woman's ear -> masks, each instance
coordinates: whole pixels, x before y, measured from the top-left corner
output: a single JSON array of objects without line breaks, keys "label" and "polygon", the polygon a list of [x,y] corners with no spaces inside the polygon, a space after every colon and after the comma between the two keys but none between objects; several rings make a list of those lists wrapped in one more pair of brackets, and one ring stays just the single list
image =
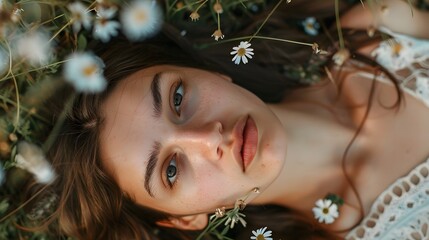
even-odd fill
[{"label": "woman's ear", "polygon": [[179,217],[170,217],[169,219],[165,220],[161,220],[156,222],[157,225],[162,227],[166,227],[175,228],[183,230],[200,230],[206,227],[208,223],[208,215],[206,214],[197,214],[199,215],[194,215]]}]

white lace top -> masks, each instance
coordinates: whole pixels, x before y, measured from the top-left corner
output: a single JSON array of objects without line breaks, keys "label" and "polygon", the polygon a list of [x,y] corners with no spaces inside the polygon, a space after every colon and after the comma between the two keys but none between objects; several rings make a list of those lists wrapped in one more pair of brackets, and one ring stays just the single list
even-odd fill
[{"label": "white lace top", "polygon": [[[369,213],[364,219],[361,224],[352,230],[346,237],[347,240],[357,240],[362,239],[369,240],[420,240],[429,239],[429,159],[416,167],[407,175],[397,180],[376,199]],[[406,92],[422,100],[429,107],[429,40],[421,40],[398,34],[393,33],[386,29],[382,30],[394,38],[383,42],[380,45],[372,54],[378,62],[391,72],[400,80],[400,84]]]}]

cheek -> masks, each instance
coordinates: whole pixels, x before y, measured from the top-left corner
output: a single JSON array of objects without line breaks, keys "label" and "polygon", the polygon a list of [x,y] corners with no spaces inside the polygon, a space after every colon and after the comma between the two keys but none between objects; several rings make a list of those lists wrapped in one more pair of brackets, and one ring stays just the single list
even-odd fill
[{"label": "cheek", "polygon": [[195,199],[197,204],[206,211],[214,211],[216,207],[226,206],[232,202],[234,198],[235,193],[238,192],[241,187],[239,183],[240,181],[231,176],[226,173],[219,170],[212,166],[213,167],[206,167],[205,170],[202,170],[196,175],[194,180],[195,184],[195,188],[193,192],[193,199]]}]

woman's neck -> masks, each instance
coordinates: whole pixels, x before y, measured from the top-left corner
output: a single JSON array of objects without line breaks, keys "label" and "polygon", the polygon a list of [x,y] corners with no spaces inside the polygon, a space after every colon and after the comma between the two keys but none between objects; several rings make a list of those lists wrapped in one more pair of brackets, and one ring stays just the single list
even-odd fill
[{"label": "woman's neck", "polygon": [[347,126],[334,117],[334,115],[328,110],[315,105],[306,103],[290,102],[270,106],[274,112],[282,122],[289,140],[287,146],[287,154],[283,168],[278,178],[266,190],[260,200],[266,199],[267,203],[278,204],[300,210],[307,210],[312,208],[316,199],[323,197],[329,192],[334,192],[344,187],[342,181],[334,181],[343,177],[341,166],[342,155],[355,130]]}]

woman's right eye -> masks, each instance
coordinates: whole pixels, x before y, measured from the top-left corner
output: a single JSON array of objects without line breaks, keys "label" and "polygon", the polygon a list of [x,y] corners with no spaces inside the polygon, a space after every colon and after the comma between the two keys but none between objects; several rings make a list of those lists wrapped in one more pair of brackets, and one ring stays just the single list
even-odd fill
[{"label": "woman's right eye", "polygon": [[173,102],[174,108],[177,114],[180,116],[181,112],[181,106],[184,95],[184,87],[182,83],[182,81],[181,80],[177,86],[176,87],[173,96]]}]

